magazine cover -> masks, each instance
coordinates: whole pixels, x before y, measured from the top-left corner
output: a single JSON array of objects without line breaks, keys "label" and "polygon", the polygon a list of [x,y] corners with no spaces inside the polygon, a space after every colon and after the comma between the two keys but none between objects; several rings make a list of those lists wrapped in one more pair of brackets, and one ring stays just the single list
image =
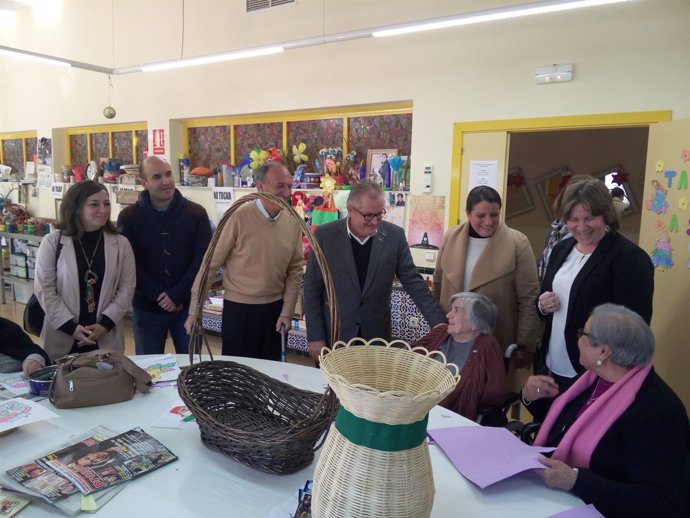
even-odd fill
[{"label": "magazine cover", "polygon": [[30,463],[8,470],[8,474],[26,488],[37,492],[53,503],[75,493],[89,494],[140,476],[161,466],[177,460],[176,456],[158,441],[139,428],[108,438],[90,437],[73,445],[40,458]]},{"label": "magazine cover", "polygon": [[[39,492],[19,483],[12,477],[6,474],[2,474],[1,483],[5,488],[17,492],[22,493],[41,498],[48,502],[52,503],[57,509],[70,516],[75,516],[85,510],[89,512],[94,512],[101,508],[123,488],[124,484],[113,486],[103,491],[96,493],[89,498],[95,499],[95,503],[91,502],[89,509],[82,509],[82,498],[86,498],[77,491],[64,498],[56,501],[52,501]],[[117,434],[118,433],[103,426],[99,426],[86,432],[73,437],[68,441],[60,446],[60,449],[65,448],[83,440],[90,438],[97,441],[103,441]],[[65,479],[64,482],[57,482],[64,486],[69,482]],[[38,476],[39,470],[34,469],[33,474]]]}]

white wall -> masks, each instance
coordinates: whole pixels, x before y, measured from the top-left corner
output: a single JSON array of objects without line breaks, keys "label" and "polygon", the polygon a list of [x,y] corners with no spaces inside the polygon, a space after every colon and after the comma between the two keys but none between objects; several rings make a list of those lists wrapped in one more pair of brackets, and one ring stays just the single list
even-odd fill
[{"label": "white wall", "polygon": [[[675,118],[690,117],[690,30],[690,4],[687,0],[637,1],[630,3],[392,38],[356,40],[289,51],[279,55],[173,71],[113,77],[112,103],[119,113],[114,122],[157,121],[189,117],[265,112],[411,99],[414,104],[412,190],[421,190],[420,164],[435,163],[435,195],[447,192],[451,153],[452,123],[460,121],[671,109]],[[52,128],[106,123],[101,113],[108,100],[107,77],[92,72],[59,68],[3,57],[0,61],[0,132],[37,129],[42,135]],[[233,34],[246,35],[240,27],[263,25],[251,34],[248,45],[312,36],[322,26],[314,1],[302,0],[297,7],[283,8],[276,13],[241,15],[235,6],[244,2],[188,2],[185,38],[190,54],[234,48]],[[111,65],[110,2],[73,1],[64,4],[64,18],[51,28],[29,31],[0,31],[0,45],[28,45],[33,50]],[[173,58],[179,50],[179,2],[144,2],[116,1],[116,65]],[[335,32],[406,17],[445,14],[453,4],[472,10],[490,2],[395,2],[387,1],[347,2],[328,0],[326,32]],[[574,63],[575,80],[567,84],[538,86],[533,81],[534,67],[552,63]],[[145,30],[152,19],[162,20],[154,30]]]}]

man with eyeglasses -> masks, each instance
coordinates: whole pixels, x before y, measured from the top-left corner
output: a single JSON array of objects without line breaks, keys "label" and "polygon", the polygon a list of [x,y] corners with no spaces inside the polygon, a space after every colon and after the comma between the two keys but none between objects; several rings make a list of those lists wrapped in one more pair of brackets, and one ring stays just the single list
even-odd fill
[{"label": "man with eyeglasses", "polygon": [[[384,192],[381,186],[373,182],[365,181],[354,185],[347,199],[347,218],[316,227],[315,236],[323,251],[333,280],[340,316],[340,340],[347,341],[355,337],[367,339],[382,338],[387,340],[391,339],[391,295],[394,278],[398,277],[404,288],[432,327],[445,322],[444,315],[435,301],[414,264],[403,229],[396,225],[382,220],[386,212],[384,208]],[[304,304],[310,355],[316,359],[322,347],[327,345],[330,323],[328,319],[327,305],[322,274],[314,255],[310,253],[304,281]]]},{"label": "man with eyeglasses", "polygon": [[137,283],[133,303],[133,327],[136,354],[160,354],[164,352],[166,340],[169,331],[177,353],[186,353],[189,340],[184,327],[190,300],[191,287],[211,238],[211,225],[206,211],[202,206],[187,199],[175,188],[175,180],[169,163],[163,157],[151,156],[143,160],[141,176],[145,188],[136,204],[125,208],[118,217],[118,227],[129,240],[136,259]]}]

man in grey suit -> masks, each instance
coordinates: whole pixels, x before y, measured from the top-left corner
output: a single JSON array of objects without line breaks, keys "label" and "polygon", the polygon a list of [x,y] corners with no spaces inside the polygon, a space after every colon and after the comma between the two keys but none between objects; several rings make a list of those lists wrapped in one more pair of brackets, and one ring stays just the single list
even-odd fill
[{"label": "man in grey suit", "polygon": [[[391,339],[391,318],[390,303],[393,279],[396,275],[431,327],[445,322],[444,314],[434,300],[429,289],[415,267],[403,229],[391,223],[382,221],[385,214],[383,189],[380,185],[366,181],[355,185],[349,195],[347,202],[348,217],[316,227],[315,236],[323,251],[332,276],[340,314],[340,340],[347,341],[355,337],[361,337],[368,340],[375,338]],[[314,255],[310,253],[304,281],[304,305],[310,354],[313,358],[317,358],[329,335],[328,311],[322,274]]]}]

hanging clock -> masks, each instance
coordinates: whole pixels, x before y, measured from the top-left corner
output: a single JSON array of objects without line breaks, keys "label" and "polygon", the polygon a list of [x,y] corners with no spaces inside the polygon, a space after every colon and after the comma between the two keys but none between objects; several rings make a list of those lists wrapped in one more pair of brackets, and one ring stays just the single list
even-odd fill
[{"label": "hanging clock", "polygon": [[86,168],[86,174],[88,179],[96,181],[98,177],[99,169],[98,170],[98,165],[95,161],[91,160],[88,164]]}]

